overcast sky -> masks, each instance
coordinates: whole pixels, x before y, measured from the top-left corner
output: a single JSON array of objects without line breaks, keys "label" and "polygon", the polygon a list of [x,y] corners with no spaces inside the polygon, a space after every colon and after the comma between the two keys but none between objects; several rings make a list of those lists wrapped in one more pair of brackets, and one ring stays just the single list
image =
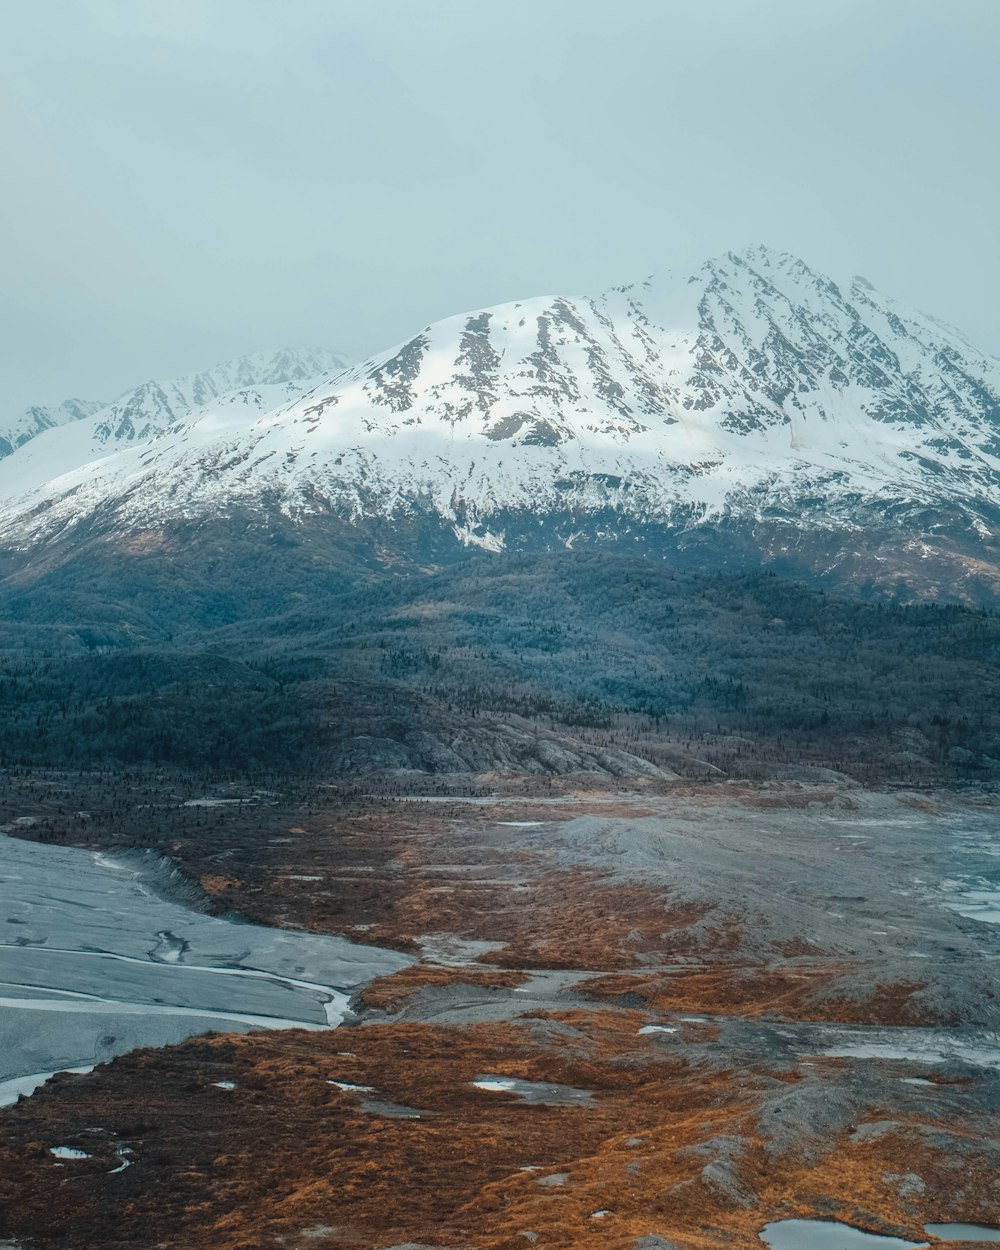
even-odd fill
[{"label": "overcast sky", "polygon": [[0,410],[77,395],[107,399],[147,377],[169,377],[266,345],[330,346],[356,359],[391,345],[432,320],[509,298],[592,292],[759,241],[789,250],[838,279],[862,272],[876,285],[963,328],[979,344],[1000,351],[1000,0],[333,0],[0,0]]}]

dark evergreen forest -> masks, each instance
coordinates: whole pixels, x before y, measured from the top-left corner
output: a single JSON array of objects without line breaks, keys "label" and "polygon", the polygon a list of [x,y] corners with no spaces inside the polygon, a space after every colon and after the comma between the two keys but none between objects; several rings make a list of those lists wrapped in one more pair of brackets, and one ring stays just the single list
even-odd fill
[{"label": "dark evergreen forest", "polygon": [[191,619],[183,576],[160,588],[160,610],[89,596],[79,582],[64,593],[9,589],[0,611],[0,748],[3,766],[62,768],[151,765],[233,773],[345,774],[401,768],[433,772],[502,770],[509,757],[497,747],[506,729],[553,744],[531,767],[569,772],[556,747],[573,742],[620,749],[683,775],[761,776],[781,765],[809,763],[843,770],[863,780],[919,781],[1000,778],[1000,615],[964,607],[855,601],[764,573],[702,574],[673,569],[659,560],[595,550],[541,555],[473,556],[445,571],[303,579],[258,610],[267,586],[248,592],[246,566],[217,588],[225,610]]}]

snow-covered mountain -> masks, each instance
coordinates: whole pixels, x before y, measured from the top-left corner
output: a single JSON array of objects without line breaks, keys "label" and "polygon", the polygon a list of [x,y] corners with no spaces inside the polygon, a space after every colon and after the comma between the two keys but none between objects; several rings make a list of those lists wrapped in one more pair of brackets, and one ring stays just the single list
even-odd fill
[{"label": "snow-covered mountain", "polygon": [[[130,390],[109,405],[69,401],[53,413],[70,415],[41,424],[49,410],[29,409],[41,415],[29,447],[25,437],[17,456],[8,463],[0,462],[0,499],[16,497],[42,487],[57,490],[64,475],[78,469],[85,477],[98,474],[104,461],[122,449],[146,444],[197,416],[205,428],[224,429],[247,422],[301,394],[308,387],[341,373],[347,365],[342,356],[327,350],[285,350],[253,353],[196,373],[167,381],[150,381]],[[72,428],[62,428],[74,419]]]},{"label": "snow-covered mountain", "polygon": [[[721,528],[768,533],[766,557],[801,544],[816,529],[838,534],[844,550],[881,525],[918,560],[944,542],[953,558],[975,562],[978,544],[993,541],[1000,512],[1000,361],[977,350],[956,330],[900,305],[859,277],[842,287],[790,255],[756,248],[709,261],[692,273],[670,273],[592,297],[531,299],[454,317],[264,413],[228,411],[223,427],[210,414],[41,484],[5,506],[0,522],[7,544],[30,544],[99,515],[102,527],[129,531],[186,520],[266,511],[301,520],[331,514],[354,521],[430,519],[460,542],[499,549],[527,542],[533,532],[567,545],[609,534],[634,537],[649,528],[679,536]],[[120,413],[134,431],[145,431],[140,417]]]},{"label": "snow-covered mountain", "polygon": [[329,377],[342,371],[347,364],[339,355],[328,351],[284,350],[272,352],[261,351],[235,359],[209,369],[166,382],[150,381],[128,392],[100,413],[100,423],[95,423],[95,433],[105,447],[145,440],[162,432],[195,410],[204,407],[221,396],[257,388],[303,384],[318,377]]},{"label": "snow-covered mountain", "polygon": [[105,406],[102,402],[76,399],[68,399],[55,406],[46,407],[33,405],[15,415],[0,419],[0,458],[5,457],[38,435],[52,428],[83,420]]}]

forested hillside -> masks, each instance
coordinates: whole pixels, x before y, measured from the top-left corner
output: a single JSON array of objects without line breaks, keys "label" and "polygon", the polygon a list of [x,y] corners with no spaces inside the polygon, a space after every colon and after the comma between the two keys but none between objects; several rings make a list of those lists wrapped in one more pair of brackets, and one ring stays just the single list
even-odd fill
[{"label": "forested hillside", "polygon": [[[307,582],[288,606],[266,617],[242,616],[238,594],[230,617],[211,627],[187,622],[155,636],[147,621],[128,622],[127,605],[118,604],[116,626],[86,624],[86,600],[67,600],[65,620],[53,619],[53,599],[43,596],[34,622],[30,592],[17,598],[17,621],[2,622],[3,764],[83,768],[110,763],[340,775],[401,768],[437,773],[631,771],[632,766],[602,752],[622,751],[681,775],[762,775],[782,764],[810,763],[841,769],[865,779],[1000,778],[1000,616],[959,607],[856,602],[765,574],[697,575],[614,553],[570,553],[536,556],[474,556],[444,572],[356,579],[311,593]],[[180,584],[164,600],[163,619],[184,616],[170,601],[185,597]]]}]

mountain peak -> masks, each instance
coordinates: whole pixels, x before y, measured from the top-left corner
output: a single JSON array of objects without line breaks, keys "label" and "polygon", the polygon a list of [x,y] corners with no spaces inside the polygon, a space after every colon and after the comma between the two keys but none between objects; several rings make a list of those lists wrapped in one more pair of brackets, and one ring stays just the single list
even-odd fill
[{"label": "mountain peak", "polygon": [[206,368],[164,381],[158,379],[148,380],[127,391],[108,407],[113,408],[129,403],[136,395],[153,391],[181,396],[181,406],[189,408],[218,394],[248,386],[285,384],[325,376],[331,377],[344,370],[347,362],[340,354],[324,349],[286,349],[261,349]]},{"label": "mountain peak", "polygon": [[726,256],[730,261],[749,266],[757,266],[765,268],[782,268],[795,267],[808,268],[800,258],[790,252],[759,242],[734,251],[727,252]]},{"label": "mountain peak", "polygon": [[[699,269],[580,297],[536,297],[454,316],[351,368],[306,380],[245,385],[247,377],[293,376],[301,353],[263,353],[127,397],[92,418],[99,454],[134,446],[46,485],[7,511],[3,524],[24,541],[99,512],[102,525],[128,528],[226,514],[233,508],[300,518],[335,516],[360,524],[420,517],[442,526],[463,544],[510,545],[538,532],[596,537],[607,533],[690,532],[692,527],[786,525],[793,546],[818,525],[853,535],[882,515],[963,516],[964,532],[988,532],[1000,512],[1000,364],[939,323],[857,283],[845,290],[792,254],[757,245],[708,261]],[[143,424],[154,401],[160,423]],[[311,356],[300,372],[325,363]]]}]

